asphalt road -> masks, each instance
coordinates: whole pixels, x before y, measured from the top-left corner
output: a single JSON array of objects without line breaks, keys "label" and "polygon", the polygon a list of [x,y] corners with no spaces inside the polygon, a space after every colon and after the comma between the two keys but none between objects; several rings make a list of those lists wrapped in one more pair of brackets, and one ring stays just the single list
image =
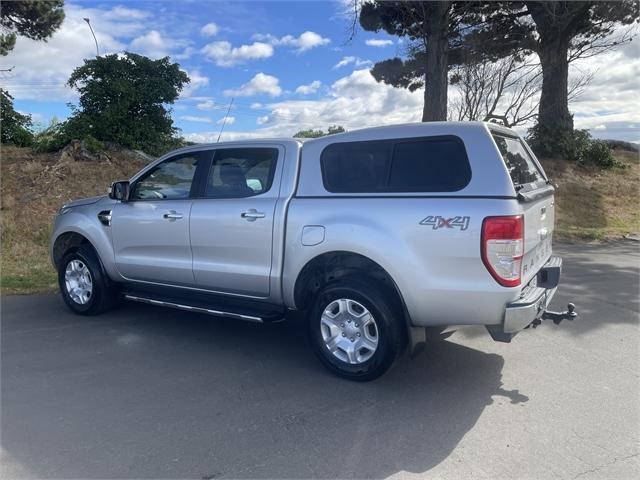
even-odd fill
[{"label": "asphalt road", "polygon": [[517,478],[640,478],[639,287],[640,244],[630,242],[596,246],[562,246],[556,249],[565,259],[564,281],[553,303],[560,308],[572,299],[581,315],[574,323],[551,324],[519,334],[510,345],[493,343],[483,329],[463,328],[447,340],[434,343],[426,353],[414,359],[404,358],[388,375],[373,383],[356,385],[327,374],[308,348],[302,327],[294,322],[262,326],[133,304],[95,319],[70,315],[57,296],[2,297],[1,351],[2,477],[93,478],[249,478],[403,477],[512,479]]}]

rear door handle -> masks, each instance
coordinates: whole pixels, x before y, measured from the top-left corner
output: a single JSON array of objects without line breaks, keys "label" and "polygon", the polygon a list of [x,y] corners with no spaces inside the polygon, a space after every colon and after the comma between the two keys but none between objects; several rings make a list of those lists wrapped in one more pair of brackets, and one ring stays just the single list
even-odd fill
[{"label": "rear door handle", "polygon": [[240,214],[240,216],[248,221],[254,221],[259,218],[263,218],[265,217],[265,213],[261,212],[259,212],[255,209],[250,209]]},{"label": "rear door handle", "polygon": [[171,221],[183,218],[183,214],[175,211],[176,210],[172,210],[168,212],[167,212],[163,215],[163,219],[164,218]]}]

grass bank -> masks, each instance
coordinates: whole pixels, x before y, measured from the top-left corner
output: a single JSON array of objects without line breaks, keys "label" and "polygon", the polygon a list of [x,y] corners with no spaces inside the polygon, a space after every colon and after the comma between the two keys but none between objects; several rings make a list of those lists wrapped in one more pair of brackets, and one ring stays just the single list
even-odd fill
[{"label": "grass bank", "polygon": [[[144,166],[145,162],[125,152],[108,152],[109,161],[59,163],[59,154],[35,154],[29,149],[2,146],[1,152],[1,202],[0,217],[1,239],[0,287],[3,293],[28,293],[50,291],[56,289],[56,276],[48,257],[48,241],[54,216],[61,205],[69,200],[103,194],[112,180],[128,178]],[[627,168],[603,171],[571,164],[548,161],[543,162],[548,174],[559,187],[557,194],[556,240],[591,241],[620,237],[631,232],[640,232],[640,207],[639,203],[640,165],[637,154],[629,152],[618,152],[617,157]]]},{"label": "grass bank", "polygon": [[7,147],[3,145],[0,154],[1,161],[0,172],[1,197],[0,224],[1,233],[0,242],[0,287],[3,293],[29,293],[51,291],[56,288],[56,275],[48,256],[48,241],[54,217],[60,206],[73,199],[104,194],[112,180],[128,178],[144,166],[144,162],[126,152],[107,152],[109,160],[99,162],[59,162],[59,154],[35,153],[26,148]]},{"label": "grass bank", "polygon": [[640,232],[640,162],[637,153],[625,151],[615,151],[616,157],[625,167],[608,170],[600,170],[594,167],[582,166],[565,162],[543,161],[546,173],[558,187],[555,197],[557,205],[555,239],[569,241],[599,241],[614,238],[619,238],[632,232]]}]

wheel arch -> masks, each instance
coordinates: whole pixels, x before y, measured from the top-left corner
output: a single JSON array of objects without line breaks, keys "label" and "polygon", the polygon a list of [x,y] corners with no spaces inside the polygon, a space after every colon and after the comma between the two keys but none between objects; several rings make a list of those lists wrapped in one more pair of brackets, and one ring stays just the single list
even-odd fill
[{"label": "wheel arch", "polygon": [[327,283],[337,279],[355,275],[369,277],[390,288],[402,299],[401,294],[395,282],[387,271],[376,262],[364,255],[349,251],[341,250],[320,253],[308,261],[298,273],[294,286],[294,300],[297,308],[302,309],[307,307],[311,296],[320,288]]},{"label": "wheel arch", "polygon": [[410,317],[400,289],[391,275],[379,263],[364,255],[350,251],[342,250],[336,250],[322,253],[309,260],[299,272],[294,283],[293,295],[296,308],[305,309],[310,305],[316,293],[326,284],[337,279],[350,277],[369,278],[386,288],[392,296],[401,312],[409,337],[413,335]]},{"label": "wheel arch", "polygon": [[87,237],[80,233],[73,231],[67,231],[58,235],[55,239],[52,245],[51,256],[52,261],[56,269],[59,269],[63,258],[69,251],[82,245],[90,245],[95,251],[95,248]]}]

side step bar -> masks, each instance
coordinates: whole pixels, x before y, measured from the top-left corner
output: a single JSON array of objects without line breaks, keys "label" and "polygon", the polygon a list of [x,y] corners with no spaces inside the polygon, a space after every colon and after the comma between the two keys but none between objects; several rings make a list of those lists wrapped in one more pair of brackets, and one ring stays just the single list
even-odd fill
[{"label": "side step bar", "polygon": [[154,305],[198,313],[202,313],[215,316],[231,318],[258,323],[265,323],[265,320],[261,317],[225,311],[211,309],[203,307],[189,305],[162,300],[137,296],[125,293],[124,298],[129,300]]}]

